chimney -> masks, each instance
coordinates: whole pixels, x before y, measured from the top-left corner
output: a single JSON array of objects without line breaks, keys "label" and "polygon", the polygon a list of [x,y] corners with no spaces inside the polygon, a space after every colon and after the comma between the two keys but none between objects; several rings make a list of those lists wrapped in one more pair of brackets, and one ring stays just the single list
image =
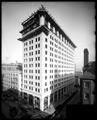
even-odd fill
[{"label": "chimney", "polygon": [[88,49],[84,49],[84,66],[87,65],[89,61],[88,62],[89,58],[89,54]]}]

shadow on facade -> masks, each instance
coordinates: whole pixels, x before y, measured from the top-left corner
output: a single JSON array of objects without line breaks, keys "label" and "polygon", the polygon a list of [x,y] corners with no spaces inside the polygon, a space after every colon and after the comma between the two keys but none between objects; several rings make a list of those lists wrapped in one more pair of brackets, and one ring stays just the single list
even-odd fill
[{"label": "shadow on facade", "polygon": [[[73,93],[74,89],[74,76],[71,72],[71,74],[66,74],[63,76],[64,75],[60,75],[60,74],[56,68],[54,75],[54,79],[51,84],[50,86],[52,90],[50,96],[50,106],[54,106],[52,107],[56,110],[58,106],[59,105],[60,105]],[[52,86],[53,83],[53,88]]]}]

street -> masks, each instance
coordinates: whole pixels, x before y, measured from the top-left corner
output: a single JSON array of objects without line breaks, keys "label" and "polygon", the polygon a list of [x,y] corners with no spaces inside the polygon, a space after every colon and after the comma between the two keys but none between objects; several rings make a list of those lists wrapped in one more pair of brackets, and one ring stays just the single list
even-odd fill
[{"label": "street", "polygon": [[67,104],[78,104],[80,101],[80,92],[78,91],[73,97]]},{"label": "street", "polygon": [[58,106],[58,108],[51,117],[51,119],[65,119],[66,117],[66,105],[69,104],[78,104],[80,101],[80,92],[78,90],[76,93],[75,92],[73,96],[72,96],[62,104],[63,105]]}]

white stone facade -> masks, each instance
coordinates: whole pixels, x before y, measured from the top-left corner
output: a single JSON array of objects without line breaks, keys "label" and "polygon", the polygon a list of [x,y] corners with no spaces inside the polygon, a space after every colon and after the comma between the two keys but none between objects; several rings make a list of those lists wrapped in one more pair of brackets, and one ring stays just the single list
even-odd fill
[{"label": "white stone facade", "polygon": [[[74,51],[75,47],[69,42],[67,42],[68,40],[62,34],[60,35],[58,30],[56,30],[56,26],[54,26],[52,32],[50,29],[51,25],[50,21],[47,22],[48,28],[47,27],[48,33],[48,35],[43,31],[38,34],[39,35],[34,35],[34,36],[23,41],[23,74],[22,91],[23,93],[28,95],[28,98],[24,97],[29,101],[29,95],[31,95],[35,98],[33,99],[34,107],[40,106],[39,107],[42,111],[46,109],[48,107],[55,102],[56,97],[57,95],[57,102],[58,100],[59,99],[66,94],[73,92],[74,82],[75,65],[74,64]],[[40,23],[39,29],[42,29],[41,26],[45,26],[45,21],[46,19],[47,18],[42,15],[39,19]],[[22,40],[23,38],[24,37],[31,33],[31,31],[30,30],[27,34],[23,35]],[[36,98],[38,98],[39,99],[38,104]],[[55,34],[55,31],[57,31],[57,34]],[[31,30],[34,31],[36,30]]]}]

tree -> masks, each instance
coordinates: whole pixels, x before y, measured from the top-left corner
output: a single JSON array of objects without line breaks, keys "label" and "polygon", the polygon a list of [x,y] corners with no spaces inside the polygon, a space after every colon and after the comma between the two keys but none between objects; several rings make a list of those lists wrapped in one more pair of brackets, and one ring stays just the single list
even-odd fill
[{"label": "tree", "polygon": [[19,93],[18,90],[10,88],[11,89],[9,89],[5,91],[3,91],[2,95],[2,99],[5,100],[18,101],[18,97]]},{"label": "tree", "polygon": [[15,118],[16,114],[17,116],[18,111],[16,107],[10,107],[10,112],[9,113],[12,118]]}]

